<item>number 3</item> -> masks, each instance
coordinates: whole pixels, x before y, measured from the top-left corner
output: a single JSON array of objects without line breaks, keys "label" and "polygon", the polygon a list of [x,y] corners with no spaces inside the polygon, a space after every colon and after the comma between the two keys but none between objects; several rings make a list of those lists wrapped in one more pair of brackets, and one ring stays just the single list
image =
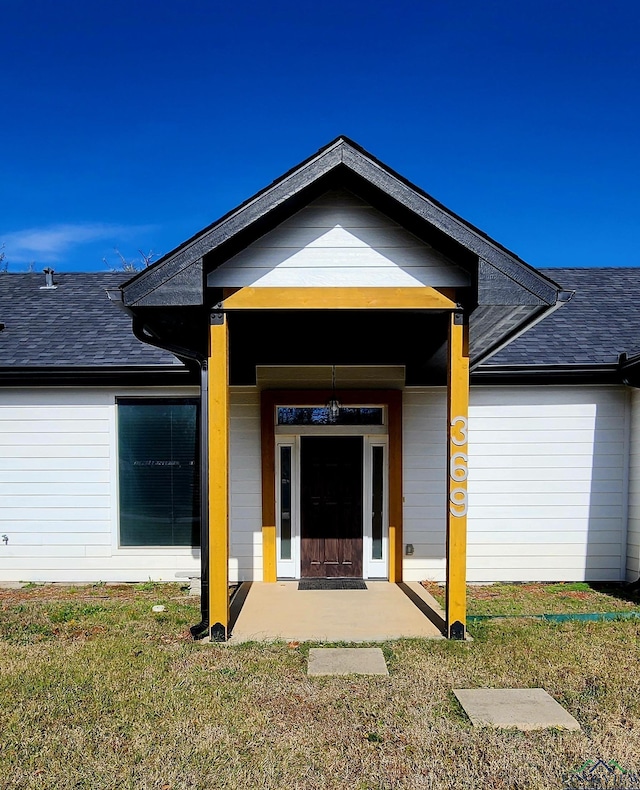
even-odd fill
[{"label": "number 3", "polygon": [[[467,442],[468,421],[466,417],[459,416],[453,418],[451,421],[451,442],[457,446],[464,446]],[[455,437],[454,433],[457,429],[459,432],[459,437]]]}]

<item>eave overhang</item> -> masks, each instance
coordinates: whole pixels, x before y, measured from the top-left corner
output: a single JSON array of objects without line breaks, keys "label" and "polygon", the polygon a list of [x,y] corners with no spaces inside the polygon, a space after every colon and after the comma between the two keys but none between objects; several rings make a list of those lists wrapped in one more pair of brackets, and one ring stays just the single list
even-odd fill
[{"label": "eave overhang", "polygon": [[622,353],[617,362],[585,364],[559,364],[495,365],[487,364],[475,369],[471,377],[471,383],[475,385],[524,385],[528,384],[539,385],[565,384],[576,385],[611,385],[640,387],[640,354],[631,356]]},{"label": "eave overhang", "polygon": [[562,303],[561,290],[558,285],[372,156],[358,145],[344,137],[339,137],[320,151],[124,284],[121,288],[123,306],[133,313],[144,308],[169,308],[207,305],[214,298],[205,291],[207,274],[329,189],[340,187],[350,190],[427,242],[469,273],[473,284],[460,299],[470,316],[471,362],[477,366],[532,324]]},{"label": "eave overhang", "polygon": [[598,385],[620,385],[626,383],[623,379],[620,366],[613,364],[551,365],[488,365],[475,369],[471,375],[471,385],[477,385]]},{"label": "eave overhang", "polygon": [[43,386],[65,387],[80,386],[109,387],[120,386],[199,386],[198,374],[184,366],[177,364],[162,366],[115,366],[93,367],[67,366],[17,367],[0,368],[0,387]]}]

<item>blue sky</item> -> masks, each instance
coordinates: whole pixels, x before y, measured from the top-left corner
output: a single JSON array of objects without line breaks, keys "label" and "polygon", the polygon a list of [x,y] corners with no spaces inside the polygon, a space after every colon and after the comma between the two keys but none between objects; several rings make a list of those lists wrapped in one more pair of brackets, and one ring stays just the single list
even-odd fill
[{"label": "blue sky", "polygon": [[89,271],[118,266],[116,248],[127,258],[166,253],[342,133],[535,266],[640,265],[637,237],[640,211],[640,4],[635,0],[480,0],[395,2],[217,2],[213,0],[82,0],[0,0],[2,63],[0,70],[0,240],[11,272],[52,266],[56,271]]}]

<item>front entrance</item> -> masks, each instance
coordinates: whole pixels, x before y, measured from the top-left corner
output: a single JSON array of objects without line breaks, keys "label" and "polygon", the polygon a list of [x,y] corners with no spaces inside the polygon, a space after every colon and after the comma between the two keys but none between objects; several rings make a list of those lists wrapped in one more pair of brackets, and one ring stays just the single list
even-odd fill
[{"label": "front entrance", "polygon": [[262,392],[262,484],[264,581],[308,578],[355,578],[396,581],[401,579],[402,468],[401,464],[402,434],[401,392],[394,390],[340,390],[336,392],[341,404],[338,415],[331,416],[326,405],[331,391],[266,391]]},{"label": "front entrance", "polygon": [[301,441],[301,499],[300,503],[301,525],[301,578],[324,578],[363,577],[363,436],[302,436]]}]

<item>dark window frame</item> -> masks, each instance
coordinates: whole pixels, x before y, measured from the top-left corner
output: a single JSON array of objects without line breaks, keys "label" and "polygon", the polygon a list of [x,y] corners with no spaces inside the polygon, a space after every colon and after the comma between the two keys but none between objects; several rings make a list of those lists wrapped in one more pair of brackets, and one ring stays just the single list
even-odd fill
[{"label": "dark window frame", "polygon": [[[117,544],[119,549],[174,551],[200,549],[200,493],[202,484],[200,458],[200,427],[201,423],[200,400],[197,396],[117,396],[115,400],[116,410],[116,450],[117,464],[118,516]],[[191,536],[189,542],[127,542],[123,541],[123,498],[122,481],[123,463],[121,435],[121,406],[186,406],[195,407],[195,424],[193,461],[195,472],[192,483],[192,518],[190,530]]]}]

